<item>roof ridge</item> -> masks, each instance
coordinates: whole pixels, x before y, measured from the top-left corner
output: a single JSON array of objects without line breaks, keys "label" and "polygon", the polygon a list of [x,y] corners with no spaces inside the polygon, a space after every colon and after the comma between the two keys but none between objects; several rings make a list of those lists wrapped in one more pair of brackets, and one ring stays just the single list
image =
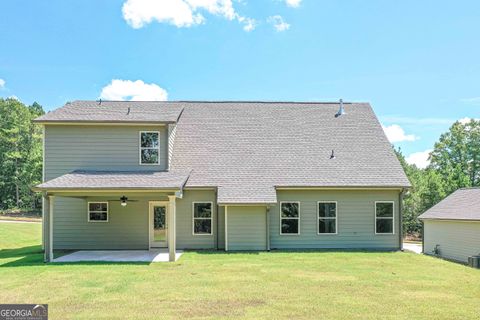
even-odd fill
[{"label": "roof ridge", "polygon": [[[179,100],[159,101],[151,100],[147,101],[143,100],[132,100],[128,101],[122,100],[103,100],[102,98],[101,102],[130,103],[154,102],[159,103],[222,103],[253,103],[276,104],[339,104],[339,101],[286,101],[264,100]],[[344,104],[369,104],[369,102],[365,102],[343,101]],[[71,102],[95,102],[99,103],[99,100],[75,100]]]}]

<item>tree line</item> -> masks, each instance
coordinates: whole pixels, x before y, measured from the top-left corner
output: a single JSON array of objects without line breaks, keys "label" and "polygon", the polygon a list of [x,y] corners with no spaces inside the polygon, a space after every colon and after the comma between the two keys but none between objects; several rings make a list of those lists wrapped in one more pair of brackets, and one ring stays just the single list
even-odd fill
[{"label": "tree line", "polygon": [[[419,234],[421,230],[421,224],[418,220],[419,215],[459,188],[475,186],[480,186],[480,121],[472,120],[466,123],[455,122],[446,133],[442,134],[435,144],[431,154],[429,167],[422,169],[407,163],[400,149],[395,151],[412,185],[411,189],[404,195],[403,214],[404,232],[410,234]],[[41,205],[41,196],[31,191],[31,187],[41,182],[42,176],[42,130],[40,126],[33,124],[32,120],[45,113],[42,106],[37,103],[28,106],[15,99],[0,99],[0,211],[13,209],[28,210],[38,210]]]},{"label": "tree line", "polygon": [[41,182],[42,176],[42,131],[41,127],[32,123],[32,120],[45,113],[42,106],[37,103],[28,106],[14,98],[0,99],[0,211],[12,209],[33,210],[41,208],[41,196],[35,193],[31,189],[32,186]]},{"label": "tree line", "polygon": [[459,188],[480,186],[480,120],[473,120],[463,123],[459,121],[455,122],[446,133],[442,134],[435,144],[430,156],[430,163],[427,168],[421,169],[414,165],[407,163],[401,151],[396,149],[397,155],[412,185],[404,197],[403,220],[404,232],[408,234],[420,234],[422,225],[418,219],[419,215],[436,204]]}]

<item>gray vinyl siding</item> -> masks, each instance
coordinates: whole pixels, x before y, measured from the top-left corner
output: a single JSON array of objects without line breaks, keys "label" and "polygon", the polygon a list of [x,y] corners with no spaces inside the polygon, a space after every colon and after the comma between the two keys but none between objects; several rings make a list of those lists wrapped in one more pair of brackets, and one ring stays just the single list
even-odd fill
[{"label": "gray vinyl siding", "polygon": [[227,209],[227,237],[228,249],[229,251],[242,250],[267,250],[266,215],[266,207],[246,206],[229,206]]},{"label": "gray vinyl siding", "polygon": [[[45,130],[45,180],[49,180],[75,170],[159,170],[166,170],[168,158],[168,135],[166,126],[85,126],[76,125],[66,126],[59,125],[50,126],[46,125]],[[160,165],[139,165],[139,131],[160,131]]]},{"label": "gray vinyl siding", "polygon": [[[50,126],[46,125],[45,130],[45,181],[52,179],[72,171],[81,169],[92,170],[163,170],[167,169],[168,149],[168,138],[166,126],[79,126],[75,125],[67,126],[60,125]],[[148,201],[129,204],[127,208],[122,208],[116,203],[110,203],[111,219],[108,223],[87,223],[87,214],[86,199],[56,197],[54,205],[54,218],[53,223],[54,249],[148,249]],[[139,165],[139,131],[160,131],[160,165]]]},{"label": "gray vinyl siding", "polygon": [[[108,222],[88,222],[88,209],[87,205],[88,201],[97,202],[101,202],[111,200],[113,197],[92,197],[83,199],[59,197],[55,197],[54,205],[53,232],[53,244],[54,249],[93,249],[97,250],[108,249],[148,249],[149,245],[148,230],[149,226],[148,215],[148,200],[144,199],[137,202],[129,202],[126,207],[121,207],[119,201],[108,201],[109,205]],[[130,199],[136,199],[135,195],[128,195]]]},{"label": "gray vinyl siding", "polygon": [[[278,204],[270,209],[270,243],[271,249],[348,248],[383,249],[396,249],[400,248],[399,239],[399,191],[379,190],[360,190],[356,191],[342,190],[317,191],[311,190],[304,190],[300,191],[277,191]],[[300,201],[300,235],[280,235],[280,201]],[[337,201],[337,235],[317,235],[317,201]],[[395,218],[393,235],[375,235],[375,201],[394,201]]]},{"label": "gray vinyl siding", "polygon": [[[176,199],[176,215],[177,219],[176,222],[177,240],[176,245],[178,249],[212,249],[216,248],[216,230],[215,230],[217,221],[216,198],[215,191],[203,190],[185,190],[182,199]],[[213,202],[212,235],[193,235],[193,202]]]},{"label": "gray vinyl siding", "polygon": [[469,256],[480,254],[480,222],[465,221],[467,222],[456,221],[424,220],[424,252],[427,254],[432,254],[436,245],[439,245],[440,252],[440,256],[445,258],[467,263]]}]

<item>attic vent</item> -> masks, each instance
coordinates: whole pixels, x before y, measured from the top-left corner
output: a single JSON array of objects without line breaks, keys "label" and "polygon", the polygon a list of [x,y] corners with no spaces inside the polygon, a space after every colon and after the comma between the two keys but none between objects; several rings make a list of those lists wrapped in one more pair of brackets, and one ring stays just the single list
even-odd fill
[{"label": "attic vent", "polygon": [[334,153],[334,150],[332,150],[330,157],[330,159],[335,159],[336,157]]},{"label": "attic vent", "polygon": [[343,101],[341,98],[339,101],[340,106],[339,111],[335,114],[335,118],[337,118],[343,115],[346,115],[345,109],[344,108]]}]

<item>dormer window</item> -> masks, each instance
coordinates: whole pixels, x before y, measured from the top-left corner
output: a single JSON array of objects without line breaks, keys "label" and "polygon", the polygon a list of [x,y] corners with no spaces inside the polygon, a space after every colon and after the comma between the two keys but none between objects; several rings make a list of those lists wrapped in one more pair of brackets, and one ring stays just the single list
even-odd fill
[{"label": "dormer window", "polygon": [[160,148],[159,139],[160,133],[157,131],[140,131],[140,139],[139,143],[140,147],[139,149],[140,163],[142,165],[156,165],[160,164]]}]

